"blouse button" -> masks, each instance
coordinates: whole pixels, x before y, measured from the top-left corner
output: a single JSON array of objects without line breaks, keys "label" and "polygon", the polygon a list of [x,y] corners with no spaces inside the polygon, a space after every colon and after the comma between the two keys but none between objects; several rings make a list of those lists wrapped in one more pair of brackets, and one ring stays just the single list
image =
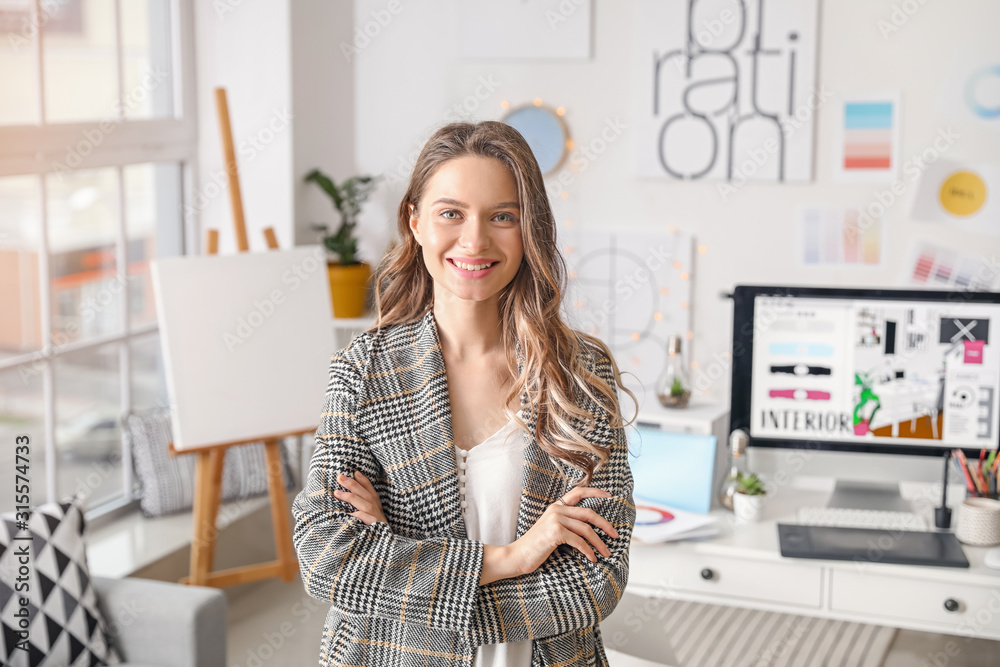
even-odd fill
[{"label": "blouse button", "polygon": [[459,449],[460,454],[463,458],[464,457],[468,455],[468,451],[464,449]]},{"label": "blouse button", "polygon": [[461,489],[460,487],[460,492],[463,496],[466,492],[466,489],[463,487]]},{"label": "blouse button", "polygon": [[464,461],[458,463],[458,467],[463,470],[467,468],[467,463]]},{"label": "blouse button", "polygon": [[464,500],[461,501],[461,506],[462,508],[466,508],[468,503]]},{"label": "blouse button", "polygon": [[459,481],[461,482],[465,482],[466,480],[466,476],[465,474],[461,474],[459,477]]}]

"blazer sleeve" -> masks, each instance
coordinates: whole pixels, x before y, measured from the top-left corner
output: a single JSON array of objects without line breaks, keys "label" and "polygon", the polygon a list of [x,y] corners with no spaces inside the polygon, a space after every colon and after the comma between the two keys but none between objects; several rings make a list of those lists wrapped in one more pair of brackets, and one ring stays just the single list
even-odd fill
[{"label": "blazer sleeve", "polygon": [[[618,532],[618,538],[612,538],[595,526],[594,530],[611,551],[607,558],[595,550],[597,562],[593,563],[575,547],[560,545],[539,568],[529,574],[495,581],[480,587],[471,630],[465,635],[473,646],[542,638],[596,625],[615,609],[627,584],[629,568],[629,549],[636,513],[633,495],[633,480],[628,460],[628,438],[624,427],[613,428],[606,417],[607,413],[585,394],[585,401],[595,418],[595,427],[589,437],[591,441],[609,445],[609,460],[593,476],[590,486],[609,491],[611,498],[586,497],[575,505],[592,509],[610,522]],[[612,387],[616,387],[610,362],[604,356],[594,371]]]},{"label": "blazer sleeve", "polygon": [[308,478],[291,506],[294,519],[293,540],[306,590],[310,595],[346,613],[377,617],[456,632],[469,630],[483,565],[484,542],[439,536],[421,540],[394,535],[386,522],[367,524],[349,514],[357,510],[349,503],[333,496],[332,491],[344,488],[336,481],[338,472],[348,476],[360,469],[370,480],[381,477],[379,463],[365,441],[357,433],[354,422],[362,377],[359,367],[364,367],[368,352],[365,331],[331,358],[324,405],[316,435],[316,448],[310,462]]}]

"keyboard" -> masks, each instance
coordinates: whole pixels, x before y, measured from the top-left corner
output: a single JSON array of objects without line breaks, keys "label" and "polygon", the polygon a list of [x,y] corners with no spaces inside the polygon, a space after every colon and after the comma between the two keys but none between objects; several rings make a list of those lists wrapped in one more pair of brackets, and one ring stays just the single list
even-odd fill
[{"label": "keyboard", "polygon": [[797,513],[797,524],[804,525],[892,530],[929,531],[928,523],[921,515],[912,512],[872,510],[829,507],[800,507]]}]

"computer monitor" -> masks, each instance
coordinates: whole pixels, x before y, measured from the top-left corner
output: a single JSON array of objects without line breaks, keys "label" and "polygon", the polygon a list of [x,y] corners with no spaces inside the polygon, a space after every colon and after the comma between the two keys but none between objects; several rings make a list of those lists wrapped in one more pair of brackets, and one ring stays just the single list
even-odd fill
[{"label": "computer monitor", "polygon": [[[976,457],[982,448],[995,449],[1000,439],[1000,293],[740,285],[734,292],[731,430],[741,429],[748,435],[751,448],[799,448],[859,453],[939,456],[957,447]],[[832,505],[901,509],[897,487],[866,488],[869,498],[848,497],[852,490],[839,483]]]}]

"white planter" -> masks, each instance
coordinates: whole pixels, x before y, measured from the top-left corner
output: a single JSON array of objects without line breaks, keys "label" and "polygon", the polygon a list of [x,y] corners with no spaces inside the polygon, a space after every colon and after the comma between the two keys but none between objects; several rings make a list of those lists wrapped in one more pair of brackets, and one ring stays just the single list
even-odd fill
[{"label": "white planter", "polygon": [[733,496],[735,517],[738,522],[756,522],[760,520],[762,509],[767,497],[766,495],[749,495],[737,492]]},{"label": "white planter", "polygon": [[980,546],[992,546],[1000,544],[1000,501],[988,498],[967,498],[958,509],[956,533],[956,538],[964,544]]}]

